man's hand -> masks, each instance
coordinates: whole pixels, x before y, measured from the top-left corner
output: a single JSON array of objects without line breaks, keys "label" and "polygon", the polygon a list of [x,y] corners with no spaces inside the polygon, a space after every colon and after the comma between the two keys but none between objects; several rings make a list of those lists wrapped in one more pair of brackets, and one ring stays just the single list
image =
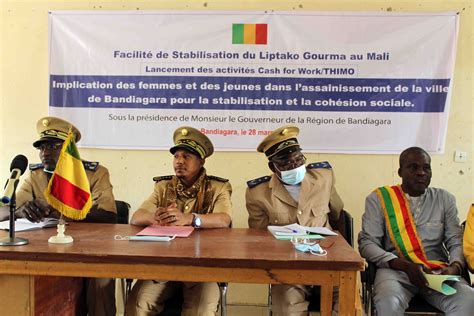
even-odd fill
[{"label": "man's hand", "polygon": [[[409,278],[411,283],[420,288],[423,288],[428,286],[428,282],[423,274],[423,270],[418,264],[412,263],[407,263],[407,266],[405,271],[407,274]],[[430,273],[430,270],[425,272]]]},{"label": "man's hand", "polygon": [[161,225],[168,226],[174,225],[179,226],[191,225],[193,219],[189,217],[193,214],[185,214],[178,209],[176,203],[172,203],[172,204],[165,208],[164,207],[160,207],[156,210],[154,218],[157,223]]},{"label": "man's hand", "polygon": [[167,209],[166,207],[158,207],[155,212],[152,216],[151,221],[152,221],[154,225],[162,225],[161,219],[162,214],[166,213]]},{"label": "man's hand", "polygon": [[15,215],[18,217],[26,218],[32,222],[40,222],[44,217],[48,217],[52,213],[48,204],[44,201],[37,199],[26,203],[16,211]]},{"label": "man's hand", "polygon": [[44,217],[56,218],[59,219],[61,215],[57,210],[52,207],[44,200],[36,199],[38,200],[34,200],[35,204],[39,205],[39,206],[42,210],[46,210],[44,212]]},{"label": "man's hand", "polygon": [[[428,282],[423,274],[423,269],[418,265],[409,261],[396,258],[389,261],[389,266],[393,269],[404,271],[408,276],[409,279],[412,284],[420,288],[425,288],[428,286]],[[429,270],[425,270],[426,273],[432,273]]]},{"label": "man's hand", "polygon": [[459,263],[454,262],[449,266],[440,268],[437,272],[438,274],[449,275],[461,275],[462,273],[462,265]]}]

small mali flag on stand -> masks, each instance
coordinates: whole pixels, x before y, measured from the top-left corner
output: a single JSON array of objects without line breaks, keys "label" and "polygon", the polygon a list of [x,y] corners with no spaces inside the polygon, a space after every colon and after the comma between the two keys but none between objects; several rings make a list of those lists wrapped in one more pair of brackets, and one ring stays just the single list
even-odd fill
[{"label": "small mali flag on stand", "polygon": [[54,172],[45,191],[45,197],[48,203],[66,217],[77,220],[84,219],[91,208],[92,202],[89,182],[85,170],[75,143],[72,131],[69,131],[68,135],[62,147],[60,155]]},{"label": "small mali flag on stand", "polygon": [[232,44],[254,44],[267,45],[267,36],[268,24],[233,24],[232,29]]}]

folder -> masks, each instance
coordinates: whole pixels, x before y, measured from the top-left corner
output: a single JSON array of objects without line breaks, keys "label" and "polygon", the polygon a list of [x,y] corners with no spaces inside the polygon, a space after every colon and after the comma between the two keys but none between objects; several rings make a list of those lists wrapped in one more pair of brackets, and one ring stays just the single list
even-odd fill
[{"label": "folder", "polygon": [[189,226],[168,226],[152,225],[147,227],[135,235],[140,236],[169,236],[184,237],[188,237],[193,231],[195,227]]}]

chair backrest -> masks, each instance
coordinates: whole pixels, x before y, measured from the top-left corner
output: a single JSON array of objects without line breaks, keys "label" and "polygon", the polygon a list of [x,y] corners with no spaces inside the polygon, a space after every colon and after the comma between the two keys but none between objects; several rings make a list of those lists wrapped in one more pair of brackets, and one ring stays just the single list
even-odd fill
[{"label": "chair backrest", "polygon": [[354,239],[353,218],[348,211],[344,210],[342,210],[339,218],[338,221],[330,223],[332,227],[340,232],[341,234],[349,244],[353,247],[354,247]]},{"label": "chair backrest", "polygon": [[[471,281],[469,270],[469,268],[466,261],[466,263],[465,268],[462,273],[462,277],[472,286]],[[466,221],[463,221],[461,224],[462,230],[464,235],[465,225],[466,227]]]},{"label": "chair backrest", "polygon": [[117,211],[117,223],[122,224],[128,224],[129,222],[129,216],[130,204],[127,203],[127,202],[119,200],[115,200],[116,207]]}]

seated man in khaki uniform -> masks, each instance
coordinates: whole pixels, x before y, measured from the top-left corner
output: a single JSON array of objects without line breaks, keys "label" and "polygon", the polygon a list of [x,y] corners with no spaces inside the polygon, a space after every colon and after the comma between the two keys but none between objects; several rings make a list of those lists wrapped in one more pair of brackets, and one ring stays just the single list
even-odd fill
[{"label": "seated man in khaki uniform", "polygon": [[[302,152],[297,139],[299,128],[292,126],[285,126],[275,130],[262,141],[256,151],[265,153],[269,160],[268,166],[274,174],[249,181],[246,193],[246,205],[249,215],[248,222],[250,228],[266,229],[268,225],[285,225],[295,223],[306,226],[322,226],[329,227],[329,216],[333,220],[337,220],[343,207],[343,203],[336,191],[334,173],[328,162],[313,163],[305,166],[306,159]],[[307,315],[308,302],[306,298],[310,293],[311,287],[302,285],[272,285],[272,310],[275,315]]]},{"label": "seated man in khaki uniform", "polygon": [[[40,221],[43,217],[54,217],[59,218],[59,212],[48,205],[44,196],[44,192],[55,169],[60,153],[62,145],[67,136],[69,129],[72,128],[76,142],[80,140],[81,135],[78,129],[68,122],[57,117],[44,117],[37,122],[37,131],[40,138],[32,144],[38,149],[41,163],[30,165],[30,172],[22,185],[16,193],[16,200],[17,206],[16,217],[22,217],[34,222]],[[96,162],[83,161],[90,187],[92,198],[92,207],[84,222],[116,223],[116,207],[108,170]],[[89,315],[115,315],[115,281],[111,279],[87,279],[87,306]]]},{"label": "seated man in khaki uniform", "polygon": [[[132,216],[131,223],[135,225],[147,226],[155,224],[164,225],[191,225],[198,229],[205,228],[225,228],[230,226],[232,210],[231,199],[231,186],[228,180],[208,175],[204,167],[205,159],[213,153],[213,146],[210,140],[202,133],[191,127],[181,127],[176,130],[173,137],[175,145],[169,151],[174,155],[173,164],[175,175],[155,177],[154,191],[149,197]],[[219,299],[219,291],[217,283],[203,283],[139,280],[134,287],[131,294],[126,307],[126,315],[157,315],[163,310],[165,301],[177,292],[182,291],[184,299],[181,315],[216,315]]]}]

